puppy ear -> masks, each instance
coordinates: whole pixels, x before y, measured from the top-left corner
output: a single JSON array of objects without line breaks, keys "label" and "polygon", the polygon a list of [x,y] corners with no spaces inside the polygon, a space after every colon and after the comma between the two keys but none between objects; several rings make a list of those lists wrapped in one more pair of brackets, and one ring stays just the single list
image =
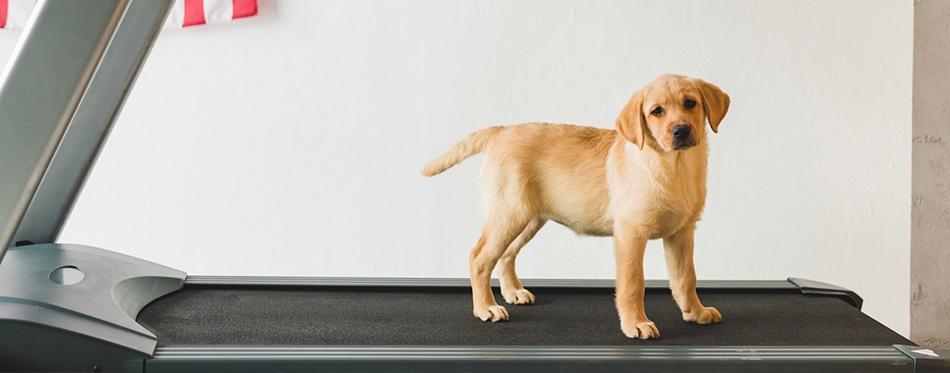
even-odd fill
[{"label": "puppy ear", "polygon": [[616,121],[616,126],[617,130],[624,138],[633,143],[642,151],[644,141],[644,135],[645,117],[643,116],[642,109],[644,98],[642,91],[637,91],[621,112]]},{"label": "puppy ear", "polygon": [[726,114],[730,104],[730,97],[718,87],[702,80],[697,79],[697,86],[702,96],[703,106],[704,111],[711,128],[714,133],[718,133],[718,126]]}]

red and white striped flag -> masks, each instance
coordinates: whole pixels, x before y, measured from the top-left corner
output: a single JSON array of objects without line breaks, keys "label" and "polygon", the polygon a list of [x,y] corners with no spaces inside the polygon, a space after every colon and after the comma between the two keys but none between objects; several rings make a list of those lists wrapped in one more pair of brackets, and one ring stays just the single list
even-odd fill
[{"label": "red and white striped flag", "polygon": [[0,28],[15,30],[23,29],[35,5],[35,0],[0,0]]},{"label": "red and white striped flag", "polygon": [[[170,29],[222,22],[257,15],[257,0],[176,0],[164,25],[164,29]],[[18,30],[24,27],[35,5],[36,0],[0,0],[0,28]]]},{"label": "red and white striped flag", "polygon": [[235,19],[253,16],[257,14],[257,0],[177,0],[172,8],[164,26],[166,29],[171,28],[177,28],[228,21]]}]

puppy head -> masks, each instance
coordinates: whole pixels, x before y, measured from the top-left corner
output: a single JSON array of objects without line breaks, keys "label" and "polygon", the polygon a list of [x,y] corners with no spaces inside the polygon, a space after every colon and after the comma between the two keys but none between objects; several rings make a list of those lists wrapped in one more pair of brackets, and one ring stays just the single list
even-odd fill
[{"label": "puppy head", "polygon": [[705,124],[707,120],[713,132],[717,132],[719,124],[727,112],[730,102],[729,96],[717,87],[702,80],[678,75],[666,74],[657,78],[635,94],[622,111],[616,122],[617,129],[622,136],[642,149],[645,143],[657,146],[664,151],[670,152],[687,149],[699,144],[705,139]]}]

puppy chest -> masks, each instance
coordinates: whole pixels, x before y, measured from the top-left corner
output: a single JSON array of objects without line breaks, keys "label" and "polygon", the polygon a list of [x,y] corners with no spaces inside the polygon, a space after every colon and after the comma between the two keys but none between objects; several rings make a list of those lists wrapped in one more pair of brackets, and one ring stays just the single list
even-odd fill
[{"label": "puppy chest", "polygon": [[651,240],[670,236],[678,231],[687,224],[697,220],[702,208],[701,194],[688,194],[672,195],[654,194],[644,198],[636,200],[637,205],[629,205],[629,210],[617,212],[626,220],[638,224],[645,233],[649,234]]},{"label": "puppy chest", "polygon": [[650,233],[651,239],[655,239],[669,236],[680,230],[682,227],[688,223],[693,214],[684,207],[682,208],[669,208],[656,211],[652,223],[648,226],[654,229]]}]

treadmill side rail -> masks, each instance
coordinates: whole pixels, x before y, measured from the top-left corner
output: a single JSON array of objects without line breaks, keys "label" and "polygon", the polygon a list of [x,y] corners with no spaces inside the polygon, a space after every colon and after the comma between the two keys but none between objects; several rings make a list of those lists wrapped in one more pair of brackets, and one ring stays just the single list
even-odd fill
[{"label": "treadmill side rail", "polygon": [[158,345],[156,336],[134,321],[138,312],[151,301],[182,287],[186,273],[129,256],[87,246],[59,244],[43,244],[10,248],[0,267],[0,336],[0,371],[63,371],[92,370],[95,365],[101,371],[123,371],[125,362],[150,356]]},{"label": "treadmill side rail", "polygon": [[863,299],[853,291],[842,287],[817,281],[799,278],[788,278],[788,281],[800,288],[802,292],[807,295],[828,295],[838,297],[854,306],[860,311],[863,304]]},{"label": "treadmill side rail", "polygon": [[[247,285],[252,286],[322,286],[423,287],[469,287],[471,281],[467,278],[422,278],[400,277],[302,277],[280,276],[215,276],[189,275],[186,281],[189,285],[203,285],[218,286],[222,285],[235,286]],[[697,289],[800,289],[800,287],[787,280],[698,280]],[[553,279],[521,278],[522,283],[527,287],[552,288],[614,288],[616,282],[612,279]],[[646,279],[645,286],[652,289],[669,289],[669,280]],[[492,287],[498,288],[500,284],[498,278],[491,278]]]},{"label": "treadmill side rail", "polygon": [[261,371],[306,372],[328,371],[339,372],[452,372],[456,371],[485,372],[712,372],[758,371],[781,372],[914,372],[914,362],[892,346],[864,347],[642,347],[605,346],[601,347],[544,346],[418,346],[405,347],[387,346],[309,347],[238,347],[183,346],[179,347],[159,347],[154,357],[145,361],[145,373],[181,372],[256,372]]}]

